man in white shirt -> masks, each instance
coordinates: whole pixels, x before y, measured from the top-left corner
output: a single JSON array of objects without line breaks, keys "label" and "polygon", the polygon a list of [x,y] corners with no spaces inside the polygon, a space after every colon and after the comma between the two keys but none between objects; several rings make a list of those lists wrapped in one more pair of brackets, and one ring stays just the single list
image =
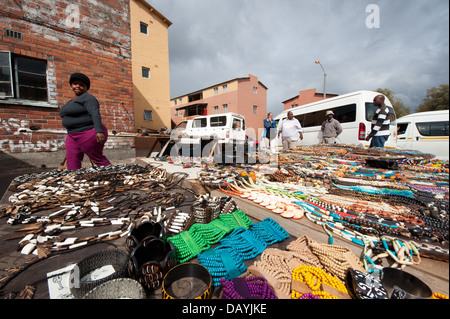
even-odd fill
[{"label": "man in white shirt", "polygon": [[303,141],[303,131],[302,127],[300,123],[294,116],[292,111],[289,111],[287,118],[283,120],[279,127],[278,132],[278,137],[282,136],[283,151],[296,146],[299,138]]}]

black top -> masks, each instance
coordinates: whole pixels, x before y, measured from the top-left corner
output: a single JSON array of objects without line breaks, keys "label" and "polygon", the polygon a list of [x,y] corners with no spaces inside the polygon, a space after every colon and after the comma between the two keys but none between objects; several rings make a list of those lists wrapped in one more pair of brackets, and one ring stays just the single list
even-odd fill
[{"label": "black top", "polygon": [[95,128],[96,133],[103,133],[101,118],[99,110],[99,102],[94,96],[86,92],[79,96],[71,100],[63,106],[60,111],[60,115],[62,118],[62,125],[67,129],[68,133],[80,132]]}]

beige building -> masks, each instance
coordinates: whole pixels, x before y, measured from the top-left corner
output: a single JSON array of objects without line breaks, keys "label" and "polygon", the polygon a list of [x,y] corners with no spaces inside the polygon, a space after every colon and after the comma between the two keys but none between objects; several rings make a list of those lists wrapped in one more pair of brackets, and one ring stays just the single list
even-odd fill
[{"label": "beige building", "polygon": [[171,123],[170,104],[170,85],[169,60],[168,29],[172,23],[159,12],[144,0],[130,0],[131,49],[132,59],[132,70],[133,90],[135,121],[135,128],[140,129],[145,128],[155,130],[165,127],[170,128]]}]

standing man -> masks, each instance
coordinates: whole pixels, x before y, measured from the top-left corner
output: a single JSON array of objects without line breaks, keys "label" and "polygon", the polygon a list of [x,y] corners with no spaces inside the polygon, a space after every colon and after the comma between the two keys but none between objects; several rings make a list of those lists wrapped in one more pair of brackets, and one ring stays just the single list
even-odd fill
[{"label": "standing man", "polygon": [[279,126],[278,133],[278,137],[282,136],[283,151],[296,146],[297,142],[299,138],[303,141],[303,130],[301,125],[299,121],[293,116],[293,112],[289,110],[287,118],[283,120]]},{"label": "standing man", "polygon": [[322,135],[322,143],[327,144],[335,144],[336,142],[336,137],[342,132],[342,128],[338,120],[337,120],[333,118],[334,114],[333,111],[330,110],[326,112],[326,118],[321,127]]},{"label": "standing man", "polygon": [[390,129],[390,114],[389,110],[385,104],[385,97],[382,95],[376,95],[372,103],[379,108],[375,112],[372,122],[370,134],[366,137],[366,141],[369,141],[371,138],[370,148],[375,147],[379,147],[383,148],[385,143],[388,139],[390,134],[389,127]]}]

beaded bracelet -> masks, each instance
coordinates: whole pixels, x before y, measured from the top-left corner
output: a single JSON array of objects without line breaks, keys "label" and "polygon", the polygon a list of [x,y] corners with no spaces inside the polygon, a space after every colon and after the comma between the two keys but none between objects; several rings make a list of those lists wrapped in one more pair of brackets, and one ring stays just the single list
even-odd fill
[{"label": "beaded bracelet", "polygon": [[221,246],[229,247],[230,249],[234,249],[240,252],[243,256],[245,260],[254,258],[263,252],[266,248],[267,244],[263,242],[256,238],[252,232],[242,227],[236,229],[230,234],[226,237],[220,241]]},{"label": "beaded bracelet", "polygon": [[271,245],[275,243],[280,242],[290,237],[289,235],[277,222],[270,218],[267,218],[260,222],[261,223],[256,223],[250,224],[249,228],[253,235],[260,240],[268,245]]},{"label": "beaded bracelet", "polygon": [[185,262],[193,258],[202,252],[210,248],[210,244],[215,244],[230,231],[239,227],[243,227],[248,228],[251,223],[251,219],[244,214],[241,210],[237,210],[230,214],[220,214],[219,219],[207,224],[193,224],[190,229],[181,233],[168,238],[167,240],[172,242],[175,248],[177,261],[181,263]]},{"label": "beaded bracelet", "polygon": [[219,220],[220,220],[224,223],[230,227],[234,229],[240,227],[248,228],[249,226],[252,222],[250,218],[244,213],[240,210],[236,210],[230,214],[222,214],[219,216]]},{"label": "beaded bracelet", "polygon": [[129,275],[141,283],[146,290],[153,290],[159,288],[162,283],[162,280],[164,276],[170,269],[176,265],[174,247],[170,242],[165,242],[159,238],[152,238],[144,244],[141,244],[134,248],[130,254],[129,258],[128,269]]},{"label": "beaded bracelet", "polygon": [[244,262],[244,257],[238,250],[223,246],[218,246],[218,247],[207,250],[197,256],[199,263],[208,269],[212,277],[212,281],[214,286],[220,285],[220,279],[223,278],[230,280],[239,276],[245,272],[247,268]]},{"label": "beaded bracelet", "polygon": [[173,243],[176,253],[176,258],[178,263],[183,263],[193,258],[203,251],[210,248],[210,246],[199,233],[186,231],[168,238],[167,240]]},{"label": "beaded bracelet", "polygon": [[209,244],[215,244],[227,234],[231,232],[234,229],[217,219],[207,224],[199,224],[199,223],[192,225],[189,231],[192,232],[196,232],[200,234],[205,240]]},{"label": "beaded bracelet", "polygon": [[224,279],[220,279],[220,283],[223,289],[222,292],[222,299],[278,299],[275,295],[272,288],[263,277],[252,277],[250,278],[235,278],[230,281]]}]

